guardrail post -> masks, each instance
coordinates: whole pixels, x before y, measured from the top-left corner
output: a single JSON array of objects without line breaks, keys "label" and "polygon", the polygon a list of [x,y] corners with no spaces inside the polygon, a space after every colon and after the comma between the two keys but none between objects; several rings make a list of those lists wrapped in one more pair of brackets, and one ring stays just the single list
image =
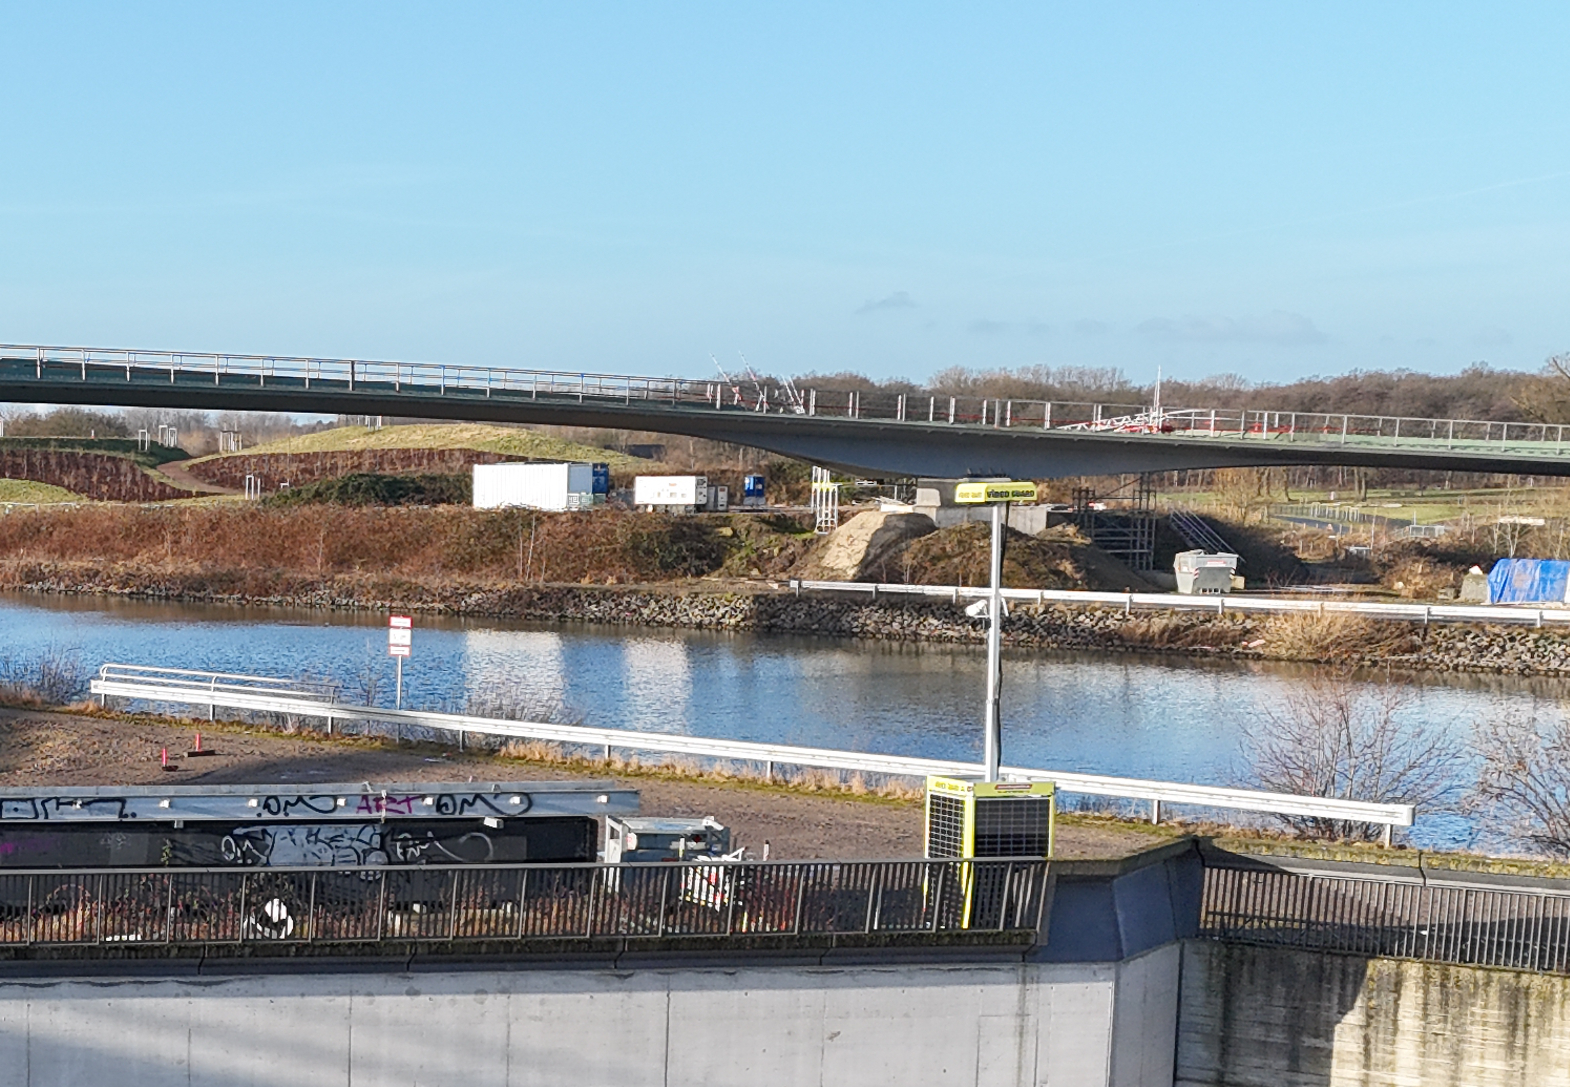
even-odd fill
[{"label": "guardrail post", "polygon": [[804,901],[807,866],[795,865],[793,867],[797,873],[796,886],[796,899],[793,919],[792,934],[800,936],[801,930],[801,919]]},{"label": "guardrail post", "polygon": [[873,869],[872,876],[868,885],[868,895],[864,923],[864,934],[870,934],[874,928],[874,921],[877,913],[878,899],[882,881],[883,866],[879,865]]},{"label": "guardrail post", "polygon": [[1161,801],[1158,797],[1151,800],[1151,809],[1150,822],[1153,824],[1159,824],[1162,818]]}]

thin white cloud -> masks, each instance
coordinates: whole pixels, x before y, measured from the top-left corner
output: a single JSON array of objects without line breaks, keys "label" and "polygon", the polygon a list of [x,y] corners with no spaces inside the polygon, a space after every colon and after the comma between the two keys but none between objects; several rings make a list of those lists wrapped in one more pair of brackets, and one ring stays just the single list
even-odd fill
[{"label": "thin white cloud", "polygon": [[907,291],[896,291],[881,299],[869,300],[855,310],[855,314],[862,315],[883,311],[919,308]]}]

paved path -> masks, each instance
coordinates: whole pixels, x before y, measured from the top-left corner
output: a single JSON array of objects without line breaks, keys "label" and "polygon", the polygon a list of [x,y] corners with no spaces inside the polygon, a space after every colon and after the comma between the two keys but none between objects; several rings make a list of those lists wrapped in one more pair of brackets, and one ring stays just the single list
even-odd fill
[{"label": "paved path", "polygon": [[215,484],[202,480],[191,474],[186,466],[190,464],[190,460],[164,463],[157,470],[168,478],[174,485],[203,494],[224,495],[237,495],[243,493],[238,489]]}]

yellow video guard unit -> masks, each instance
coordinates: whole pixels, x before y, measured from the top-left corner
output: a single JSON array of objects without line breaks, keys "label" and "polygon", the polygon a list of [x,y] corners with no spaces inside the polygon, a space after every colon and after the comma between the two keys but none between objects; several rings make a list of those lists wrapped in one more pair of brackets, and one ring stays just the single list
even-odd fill
[{"label": "yellow video guard unit", "polygon": [[[926,784],[926,855],[929,859],[964,861],[998,858],[1050,858],[1054,847],[1055,787],[1051,782],[987,782],[972,778],[930,776]],[[954,874],[939,873],[926,884],[930,908],[952,917],[962,927],[989,927],[1005,914],[1016,891],[1006,867],[990,866],[981,870],[963,863]]]},{"label": "yellow video guard unit", "polygon": [[1055,786],[1050,782],[985,782],[976,779],[933,775],[927,778],[925,851],[928,859],[1031,858],[1052,857],[1055,820]]}]

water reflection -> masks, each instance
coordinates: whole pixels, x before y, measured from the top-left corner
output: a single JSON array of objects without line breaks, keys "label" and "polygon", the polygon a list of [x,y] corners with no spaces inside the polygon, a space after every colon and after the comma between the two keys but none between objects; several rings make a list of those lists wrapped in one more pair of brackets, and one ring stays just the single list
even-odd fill
[{"label": "water reflection", "polygon": [[[435,708],[462,707],[474,695],[514,694],[540,705],[560,701],[587,724],[939,757],[980,758],[979,719],[984,657],[979,647],[849,642],[814,638],[420,619],[406,670],[405,705]],[[1239,743],[1310,671],[1298,666],[1075,653],[1009,653],[1004,660],[1005,761],[1070,770],[1214,783],[1239,780]],[[96,600],[0,597],[0,652],[29,653],[50,645],[75,647],[90,666],[108,661],[288,676],[310,674],[336,677],[352,695],[371,674],[381,703],[391,705],[392,685],[382,615],[168,605]],[[1556,717],[1569,687],[1563,680],[1439,674],[1395,680],[1409,696],[1400,710],[1403,720],[1437,722],[1458,737],[1469,737],[1475,720],[1499,715]],[[1414,839],[1429,844],[1462,844],[1475,828],[1468,821],[1427,816]]]}]

